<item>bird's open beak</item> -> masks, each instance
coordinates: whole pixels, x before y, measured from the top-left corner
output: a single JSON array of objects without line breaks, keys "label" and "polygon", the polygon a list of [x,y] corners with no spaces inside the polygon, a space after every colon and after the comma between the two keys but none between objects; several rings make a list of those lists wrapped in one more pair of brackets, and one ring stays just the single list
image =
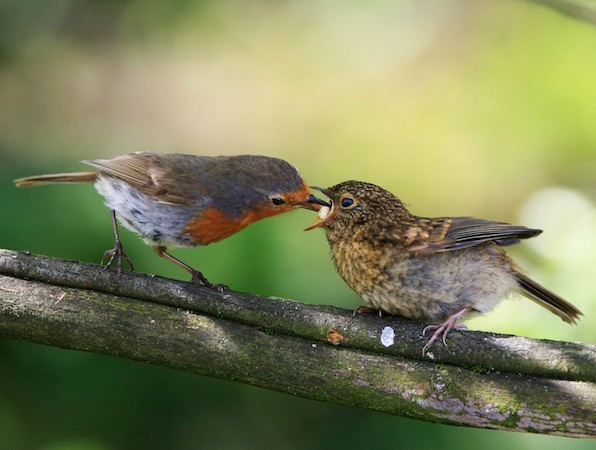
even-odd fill
[{"label": "bird's open beak", "polygon": [[[326,219],[329,215],[333,208],[331,204],[327,202],[321,202],[320,205],[321,205],[318,209],[318,214],[314,221],[303,231],[308,231],[317,228],[322,227]],[[326,195],[325,189],[317,186],[310,186],[311,189],[319,191]],[[317,198],[311,194],[311,197]]]},{"label": "bird's open beak", "polygon": [[318,198],[312,194],[310,194],[307,201],[301,204],[302,208],[310,209],[315,211],[319,211],[322,207],[327,207],[328,209],[331,205],[327,202],[323,200]]},{"label": "bird's open beak", "polygon": [[333,206],[322,206],[319,210],[317,216],[310,226],[303,231],[307,231],[324,226],[326,220],[331,214],[333,210]]}]

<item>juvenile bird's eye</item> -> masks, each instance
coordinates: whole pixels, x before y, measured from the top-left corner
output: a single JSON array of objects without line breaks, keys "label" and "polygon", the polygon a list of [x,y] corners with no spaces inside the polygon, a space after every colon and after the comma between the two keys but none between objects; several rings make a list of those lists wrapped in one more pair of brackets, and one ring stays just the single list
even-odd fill
[{"label": "juvenile bird's eye", "polygon": [[271,200],[274,205],[281,205],[285,203],[285,200],[282,198],[277,197],[273,197]]},{"label": "juvenile bird's eye", "polygon": [[340,203],[342,208],[348,208],[354,205],[354,199],[350,197],[346,197],[342,199]]}]

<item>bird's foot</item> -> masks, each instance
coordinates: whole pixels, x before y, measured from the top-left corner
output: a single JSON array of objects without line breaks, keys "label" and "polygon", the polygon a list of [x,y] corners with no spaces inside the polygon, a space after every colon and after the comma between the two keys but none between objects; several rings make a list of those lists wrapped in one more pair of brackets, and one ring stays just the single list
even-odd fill
[{"label": "bird's foot", "polygon": [[[122,261],[125,260],[129,264],[131,272],[134,268],[134,265],[132,261],[126,254],[120,241],[116,240],[113,248],[105,251],[102,257],[101,262],[103,266],[101,270],[104,271],[110,267],[114,261],[116,261],[117,273],[117,278],[120,278],[122,271],[123,264]],[[107,262],[103,262],[107,259]]]},{"label": "bird's foot", "polygon": [[353,315],[354,317],[358,314],[364,314],[362,313],[370,314],[377,313],[379,317],[383,317],[381,316],[383,315],[382,310],[371,307],[365,306],[359,306],[354,310]]},{"label": "bird's foot", "polygon": [[471,310],[471,308],[467,307],[448,317],[446,321],[439,325],[430,325],[424,328],[422,335],[425,336],[427,331],[434,331],[434,333],[423,348],[422,351],[423,356],[431,347],[438,337],[442,336],[442,340],[445,347],[447,344],[446,339],[448,334],[453,328],[460,329],[468,329],[464,324],[458,324],[459,319]]},{"label": "bird's foot", "polygon": [[178,259],[173,256],[167,252],[167,247],[158,245],[153,248],[159,256],[172,262],[178,266],[182,268],[191,274],[191,283],[202,285],[208,288],[223,294],[224,291],[229,289],[228,285],[220,284],[214,284],[209,281],[201,272],[191,267],[185,263]]},{"label": "bird's foot", "polygon": [[224,284],[214,284],[209,281],[202,273],[192,268],[190,271],[192,277],[191,279],[191,283],[195,283],[204,286],[221,294],[223,294],[225,290],[229,290],[228,286]]}]

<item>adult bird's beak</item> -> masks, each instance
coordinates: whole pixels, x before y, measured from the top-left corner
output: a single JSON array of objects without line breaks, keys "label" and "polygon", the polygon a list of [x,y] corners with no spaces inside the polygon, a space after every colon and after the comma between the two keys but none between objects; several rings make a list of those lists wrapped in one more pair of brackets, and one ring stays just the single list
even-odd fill
[{"label": "adult bird's beak", "polygon": [[[310,197],[319,201],[318,205],[322,205],[318,208],[318,215],[309,227],[308,227],[303,231],[308,231],[323,226],[323,222],[329,214],[332,208],[331,204],[327,202],[322,201],[311,194]],[[319,191],[326,195],[325,189],[317,186],[310,186],[311,189]]]},{"label": "adult bird's beak", "polygon": [[313,230],[313,229],[325,226],[332,218],[333,208],[333,204],[321,206],[315,219],[311,224],[311,225],[304,230],[305,231]]},{"label": "adult bird's beak", "polygon": [[318,198],[312,194],[310,194],[307,201],[301,204],[302,207],[316,211],[320,210],[322,206],[326,207],[330,207],[329,203],[323,200]]}]

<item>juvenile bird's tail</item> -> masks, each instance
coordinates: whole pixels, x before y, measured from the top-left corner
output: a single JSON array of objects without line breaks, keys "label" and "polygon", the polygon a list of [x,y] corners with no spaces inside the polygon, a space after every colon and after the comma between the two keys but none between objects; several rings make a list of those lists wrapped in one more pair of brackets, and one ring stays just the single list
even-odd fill
[{"label": "juvenile bird's tail", "polygon": [[521,288],[521,293],[537,303],[560,317],[566,322],[573,324],[583,313],[570,303],[526,276],[522,274],[518,273],[516,277]]},{"label": "juvenile bird's tail", "polygon": [[98,174],[97,172],[81,172],[77,173],[70,173],[50,174],[20,178],[13,181],[17,187],[33,187],[46,184],[55,183],[69,183],[92,182],[96,181]]}]

